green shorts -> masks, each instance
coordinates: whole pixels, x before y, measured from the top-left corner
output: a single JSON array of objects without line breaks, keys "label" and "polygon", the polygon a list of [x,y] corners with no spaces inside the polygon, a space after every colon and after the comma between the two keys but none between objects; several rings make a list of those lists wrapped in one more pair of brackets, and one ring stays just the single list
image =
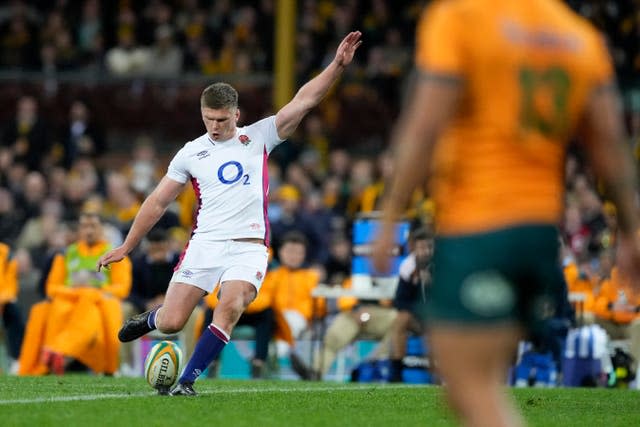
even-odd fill
[{"label": "green shorts", "polygon": [[529,330],[535,330],[541,323],[554,315],[565,290],[558,254],[558,235],[555,227],[548,225],[527,225],[470,235],[436,237],[433,264],[433,281],[427,302],[419,307],[420,317],[430,325],[444,324],[485,325],[505,323],[519,323]]}]

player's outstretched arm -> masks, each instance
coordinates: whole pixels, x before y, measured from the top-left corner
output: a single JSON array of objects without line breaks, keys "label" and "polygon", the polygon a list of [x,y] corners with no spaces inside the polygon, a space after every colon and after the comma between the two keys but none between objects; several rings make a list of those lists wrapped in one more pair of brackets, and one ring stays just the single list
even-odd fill
[{"label": "player's outstretched arm", "polygon": [[120,261],[134,249],[139,243],[147,232],[154,226],[164,213],[169,205],[180,193],[184,187],[184,185],[165,176],[154,190],[145,200],[141,206],[125,239],[122,245],[110,251],[101,257],[97,266],[98,272],[101,267],[105,267],[114,262]]},{"label": "player's outstretched arm", "polygon": [[355,31],[348,34],[341,42],[336,51],[336,55],[332,62],[319,74],[300,88],[292,100],[278,111],[276,115],[276,125],[279,138],[285,139],[293,133],[305,115],[321,101],[328,91],[333,83],[337,80],[342,73],[345,67],[351,63],[355,52],[362,42],[361,39],[361,32]]}]

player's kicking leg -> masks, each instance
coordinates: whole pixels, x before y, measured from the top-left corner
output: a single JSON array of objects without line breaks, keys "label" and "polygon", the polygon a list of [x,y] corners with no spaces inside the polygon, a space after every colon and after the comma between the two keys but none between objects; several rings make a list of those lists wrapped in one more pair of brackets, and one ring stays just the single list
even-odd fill
[{"label": "player's kicking leg", "polygon": [[156,329],[164,333],[174,333],[181,330],[195,307],[199,302],[205,293],[201,288],[187,284],[174,282],[170,284],[163,305],[143,313],[134,316],[127,320],[118,333],[118,337],[121,342],[127,342],[132,341]]}]

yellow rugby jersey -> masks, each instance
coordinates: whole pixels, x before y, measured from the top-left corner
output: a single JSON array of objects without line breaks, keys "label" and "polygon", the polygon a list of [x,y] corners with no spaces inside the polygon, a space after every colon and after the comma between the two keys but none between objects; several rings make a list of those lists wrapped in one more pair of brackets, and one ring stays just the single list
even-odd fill
[{"label": "yellow rugby jersey", "polygon": [[417,30],[416,67],[426,77],[460,79],[464,89],[458,114],[441,135],[434,152],[430,190],[436,204],[436,222],[439,234],[474,233],[522,223],[558,223],[563,205],[563,177],[565,148],[579,120],[587,99],[593,89],[613,81],[613,71],[604,44],[596,30],[562,3],[554,0],[444,0],[434,2],[425,10]]}]

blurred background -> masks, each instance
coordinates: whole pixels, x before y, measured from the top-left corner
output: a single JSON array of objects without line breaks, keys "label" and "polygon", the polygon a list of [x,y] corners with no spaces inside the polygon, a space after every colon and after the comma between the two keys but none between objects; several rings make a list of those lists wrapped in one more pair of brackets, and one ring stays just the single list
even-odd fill
[{"label": "blurred background", "polygon": [[[427,1],[343,0],[261,1],[65,0],[38,1],[9,0],[0,5],[0,241],[9,245],[19,266],[20,292],[18,302],[26,315],[32,303],[42,298],[51,256],[74,240],[75,219],[82,209],[98,210],[106,221],[106,235],[114,245],[122,241],[143,199],[165,173],[168,160],[186,142],[204,133],[198,102],[202,89],[214,81],[227,81],[239,89],[242,126],[275,112],[299,87],[332,60],[337,43],[351,30],[361,30],[364,41],[351,67],[319,107],[304,120],[295,136],[271,153],[271,223],[293,214],[301,218],[299,225],[311,243],[307,263],[322,269],[324,283],[340,283],[349,273],[349,251],[343,243],[351,241],[351,224],[358,214],[376,211],[389,172],[388,137],[402,101],[406,78],[412,67],[415,25]],[[615,212],[601,196],[597,183],[575,150],[567,158],[567,214],[562,228],[566,261],[575,263],[596,282],[609,275],[615,230]],[[571,0],[566,3],[602,30],[616,67],[628,133],[637,160],[640,150],[640,0]],[[189,235],[194,198],[186,190],[159,225],[170,233],[172,249],[180,251]],[[429,224],[434,210],[427,196],[417,195],[408,215],[415,224]]]}]

